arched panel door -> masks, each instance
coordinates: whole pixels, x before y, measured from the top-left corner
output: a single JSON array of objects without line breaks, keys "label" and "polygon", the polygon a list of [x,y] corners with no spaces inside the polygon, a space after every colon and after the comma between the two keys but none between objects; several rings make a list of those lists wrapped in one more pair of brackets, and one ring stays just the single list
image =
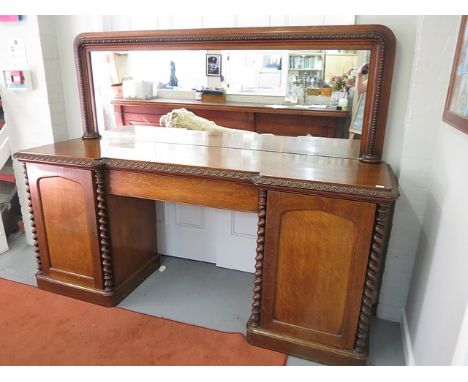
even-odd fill
[{"label": "arched panel door", "polygon": [[355,337],[375,214],[375,204],[314,196],[308,196],[268,191],[267,206],[264,273],[263,285],[261,319],[260,325],[263,329],[317,343],[350,349],[354,346]]},{"label": "arched panel door", "polygon": [[42,271],[45,275],[64,282],[71,282],[84,287],[101,288],[102,281],[95,210],[94,190],[92,172],[88,170],[59,168],[40,164],[28,165],[28,174],[31,191],[35,222],[38,230],[39,244],[42,266]]}]

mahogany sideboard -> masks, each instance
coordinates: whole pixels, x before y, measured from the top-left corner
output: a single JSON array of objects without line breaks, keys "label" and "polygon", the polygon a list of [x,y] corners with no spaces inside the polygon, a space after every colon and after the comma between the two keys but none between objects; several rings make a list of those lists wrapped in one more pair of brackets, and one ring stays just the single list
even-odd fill
[{"label": "mahogany sideboard", "polygon": [[159,266],[159,256],[156,252],[156,221],[154,199],[258,213],[258,232],[253,293],[252,313],[247,325],[247,339],[252,344],[329,364],[356,365],[366,364],[369,338],[369,321],[378,297],[379,281],[390,231],[394,202],[400,193],[392,169],[385,163],[368,164],[357,160],[359,142],[306,137],[304,142],[292,137],[265,136],[240,133],[209,134],[205,132],[149,127],[127,127],[125,136],[114,135],[92,140],[73,139],[16,153],[15,158],[24,163],[38,269],[36,276],[39,288],[107,306],[114,306]]},{"label": "mahogany sideboard", "polygon": [[310,109],[288,106],[277,108],[266,105],[251,103],[227,102],[222,103],[194,100],[163,99],[144,100],[114,99],[113,102],[117,128],[127,125],[146,125],[159,126],[160,117],[177,108],[185,108],[199,116],[213,121],[219,125],[230,128],[253,131],[262,134],[272,134],[286,136],[302,136],[307,135],[334,138],[347,138],[347,127],[350,121],[350,112],[340,110],[330,107],[326,109]]}]

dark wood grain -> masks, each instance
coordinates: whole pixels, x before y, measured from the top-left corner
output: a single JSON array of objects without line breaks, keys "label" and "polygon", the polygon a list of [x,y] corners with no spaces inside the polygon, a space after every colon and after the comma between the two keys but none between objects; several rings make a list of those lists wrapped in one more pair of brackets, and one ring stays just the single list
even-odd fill
[{"label": "dark wood grain", "polygon": [[124,197],[113,195],[108,195],[108,206],[110,226],[110,233],[112,240],[113,272],[116,285],[120,285],[136,274],[147,268],[149,263],[153,271],[159,264],[159,254],[157,254],[156,219],[156,213],[155,206],[153,201],[129,197]]},{"label": "dark wood grain", "polygon": [[208,207],[251,212],[255,212],[257,208],[258,190],[253,185],[206,179],[186,178],[176,176],[148,174],[148,173],[129,171],[109,171],[109,193],[115,195],[130,196],[154,200],[172,201],[182,203],[199,205]]},{"label": "dark wood grain", "polygon": [[262,134],[270,134],[290,136],[304,136],[308,135],[316,137],[341,138],[347,138],[345,131],[345,125],[347,120],[346,116],[335,117],[300,115],[293,115],[295,116],[276,114],[257,114],[255,121],[255,131]]}]

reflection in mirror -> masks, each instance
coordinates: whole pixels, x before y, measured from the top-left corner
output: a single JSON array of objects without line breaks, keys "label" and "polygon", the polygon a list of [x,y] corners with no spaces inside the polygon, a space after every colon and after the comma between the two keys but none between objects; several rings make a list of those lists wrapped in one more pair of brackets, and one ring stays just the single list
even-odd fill
[{"label": "reflection in mirror", "polygon": [[[142,125],[176,127],[214,131],[212,127],[235,129],[257,133],[287,136],[309,136],[351,139],[359,139],[361,135],[367,83],[368,64],[370,60],[370,50],[170,50],[166,51],[130,51],[126,52],[96,51],[91,52],[96,111],[99,130],[103,131],[129,125]],[[178,124],[181,118],[190,123]]]}]

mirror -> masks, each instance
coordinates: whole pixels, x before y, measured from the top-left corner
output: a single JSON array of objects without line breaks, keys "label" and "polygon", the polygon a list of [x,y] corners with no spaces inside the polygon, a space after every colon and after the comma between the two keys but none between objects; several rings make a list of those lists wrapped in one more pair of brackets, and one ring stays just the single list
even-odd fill
[{"label": "mirror", "polygon": [[[162,126],[168,112],[183,108],[220,126],[236,130],[284,136],[310,136],[347,139],[360,139],[363,119],[355,118],[357,101],[366,92],[367,74],[365,67],[370,61],[370,50],[171,50],[167,51],[100,51],[91,53],[92,70],[98,128],[102,131],[129,125]],[[171,127],[203,129],[203,125],[179,125],[174,118]]]},{"label": "mirror", "polygon": [[[214,29],[98,33],[79,35],[75,42],[76,57],[84,121],[84,138],[96,138],[100,132],[132,125],[179,127],[212,131],[220,129],[266,135],[298,137],[315,137],[348,140],[351,144],[359,146],[359,159],[371,162],[380,161],[383,142],[394,55],[394,36],[385,26],[354,26]],[[180,121],[188,118],[192,123],[183,125]]]}]

